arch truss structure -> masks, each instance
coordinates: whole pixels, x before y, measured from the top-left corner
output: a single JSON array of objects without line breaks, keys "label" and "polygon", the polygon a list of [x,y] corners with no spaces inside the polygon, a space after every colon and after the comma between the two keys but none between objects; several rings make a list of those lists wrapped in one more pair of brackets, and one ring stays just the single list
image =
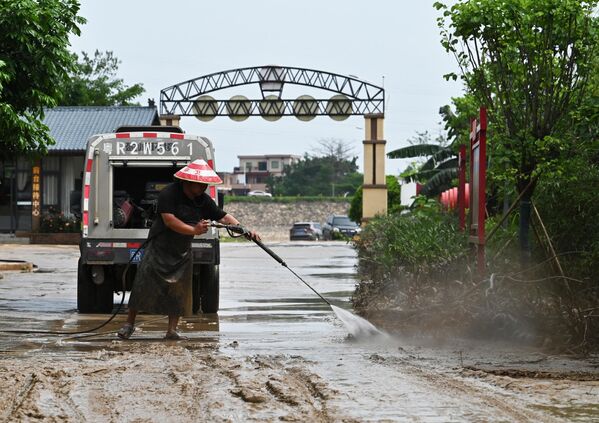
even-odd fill
[{"label": "arch truss structure", "polygon": [[[236,120],[243,120],[249,116],[261,116],[268,120],[276,120],[283,116],[295,116],[301,120],[310,120],[316,116],[326,115],[336,120],[342,120],[352,115],[384,114],[385,101],[383,88],[353,77],[310,69],[269,65],[236,69],[209,74],[165,88],[160,92],[160,111],[162,115],[195,116],[199,119],[207,121],[217,116],[228,116]],[[210,94],[216,91],[251,84],[259,84],[262,98],[251,99],[237,95],[229,99],[215,99]],[[283,97],[283,89],[286,84],[291,84],[316,88],[333,93],[331,98],[316,98],[306,94],[293,99]]]}]

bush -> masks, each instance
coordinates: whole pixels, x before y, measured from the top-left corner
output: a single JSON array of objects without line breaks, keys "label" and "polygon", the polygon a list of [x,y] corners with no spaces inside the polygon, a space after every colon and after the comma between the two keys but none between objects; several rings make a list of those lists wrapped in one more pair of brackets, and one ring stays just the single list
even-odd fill
[{"label": "bush", "polygon": [[456,223],[450,215],[442,215],[434,216],[413,214],[391,216],[373,218],[366,226],[360,240],[356,243],[361,258],[365,257],[376,258],[377,265],[383,269],[391,270],[397,268],[401,268],[412,273],[425,271],[451,261],[463,255],[465,248],[463,236],[459,234]]},{"label": "bush", "polygon": [[44,212],[41,217],[39,232],[46,233],[75,233],[80,232],[81,226],[81,222],[74,217],[65,216],[63,213],[52,207],[50,207],[47,212]]},{"label": "bush", "polygon": [[396,214],[371,219],[362,231],[359,240],[353,241],[359,257],[358,272],[360,281],[354,296],[354,304],[359,311],[366,311],[376,309],[403,309],[416,307],[436,301],[452,293],[448,282],[461,278],[468,268],[462,264],[466,256],[466,238],[457,228],[457,222],[454,216],[425,208],[405,215]]}]

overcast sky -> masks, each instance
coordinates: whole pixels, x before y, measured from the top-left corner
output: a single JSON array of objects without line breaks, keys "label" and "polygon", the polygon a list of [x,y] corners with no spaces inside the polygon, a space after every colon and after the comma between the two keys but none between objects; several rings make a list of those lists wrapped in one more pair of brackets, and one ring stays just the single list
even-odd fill
[{"label": "overcast sky", "polygon": [[[146,90],[139,102],[145,105],[149,97],[159,101],[160,89],[207,74],[231,69],[272,64],[308,68],[357,77],[384,87],[386,92],[385,136],[388,151],[407,145],[407,140],[424,129],[435,135],[440,131],[438,109],[453,97],[461,94],[461,84],[443,80],[442,75],[457,69],[454,61],[440,46],[436,20],[438,13],[432,6],[433,1],[411,0],[305,0],[296,2],[269,0],[194,1],[190,0],[82,0],[81,15],[87,19],[80,37],[72,37],[73,52],[113,51],[121,61],[119,75],[127,85],[141,82]],[[238,163],[237,154],[302,154],[313,152],[320,139],[337,138],[352,144],[362,170],[363,117],[355,116],[339,123],[322,115],[309,122],[301,122],[293,117],[284,117],[276,122],[268,122],[259,117],[251,117],[243,122],[233,122],[227,117],[220,117],[206,123],[191,117],[183,118],[182,127],[187,132],[209,137],[215,145],[217,171],[231,171]],[[405,166],[404,162],[387,160],[386,174],[398,174]],[[214,98],[227,99],[235,92],[213,93]],[[318,97],[318,91],[305,87],[305,93]]]}]

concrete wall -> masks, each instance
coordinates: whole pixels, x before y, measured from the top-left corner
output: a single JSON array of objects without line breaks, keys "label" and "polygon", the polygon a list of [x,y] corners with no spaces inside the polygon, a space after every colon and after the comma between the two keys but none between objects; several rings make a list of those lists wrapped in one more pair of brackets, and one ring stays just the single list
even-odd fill
[{"label": "concrete wall", "polygon": [[289,240],[289,231],[293,223],[301,221],[314,221],[323,224],[328,214],[336,214],[347,215],[349,210],[349,202],[307,202],[279,203],[269,202],[254,203],[234,202],[225,205],[224,210],[237,218],[241,224],[249,229],[254,229],[258,231],[265,242],[272,241],[282,241]]}]

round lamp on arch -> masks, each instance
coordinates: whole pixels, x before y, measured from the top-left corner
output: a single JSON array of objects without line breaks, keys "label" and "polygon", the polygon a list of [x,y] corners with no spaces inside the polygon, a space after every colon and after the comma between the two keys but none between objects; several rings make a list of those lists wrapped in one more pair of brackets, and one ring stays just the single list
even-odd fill
[{"label": "round lamp on arch", "polygon": [[284,109],[284,102],[275,95],[267,95],[265,99],[259,102],[259,110],[261,115],[265,120],[270,121],[275,121],[279,120],[282,116]]},{"label": "round lamp on arch", "polygon": [[227,104],[227,112],[230,118],[235,121],[245,121],[249,117],[251,110],[251,101],[247,97],[240,95],[236,95],[231,98]]},{"label": "round lamp on arch", "polygon": [[329,101],[326,108],[327,113],[333,120],[340,121],[346,120],[350,116],[352,112],[352,102],[344,95],[339,94],[332,97]]},{"label": "round lamp on arch", "polygon": [[193,107],[193,111],[195,114],[197,119],[204,122],[211,121],[218,113],[218,104],[216,100],[212,97],[208,95],[202,95],[194,102]]},{"label": "round lamp on arch", "polygon": [[298,97],[293,104],[293,110],[294,114],[299,120],[304,121],[309,121],[315,118],[316,114],[318,110],[318,104],[316,100],[311,96],[307,95],[303,95]]}]

